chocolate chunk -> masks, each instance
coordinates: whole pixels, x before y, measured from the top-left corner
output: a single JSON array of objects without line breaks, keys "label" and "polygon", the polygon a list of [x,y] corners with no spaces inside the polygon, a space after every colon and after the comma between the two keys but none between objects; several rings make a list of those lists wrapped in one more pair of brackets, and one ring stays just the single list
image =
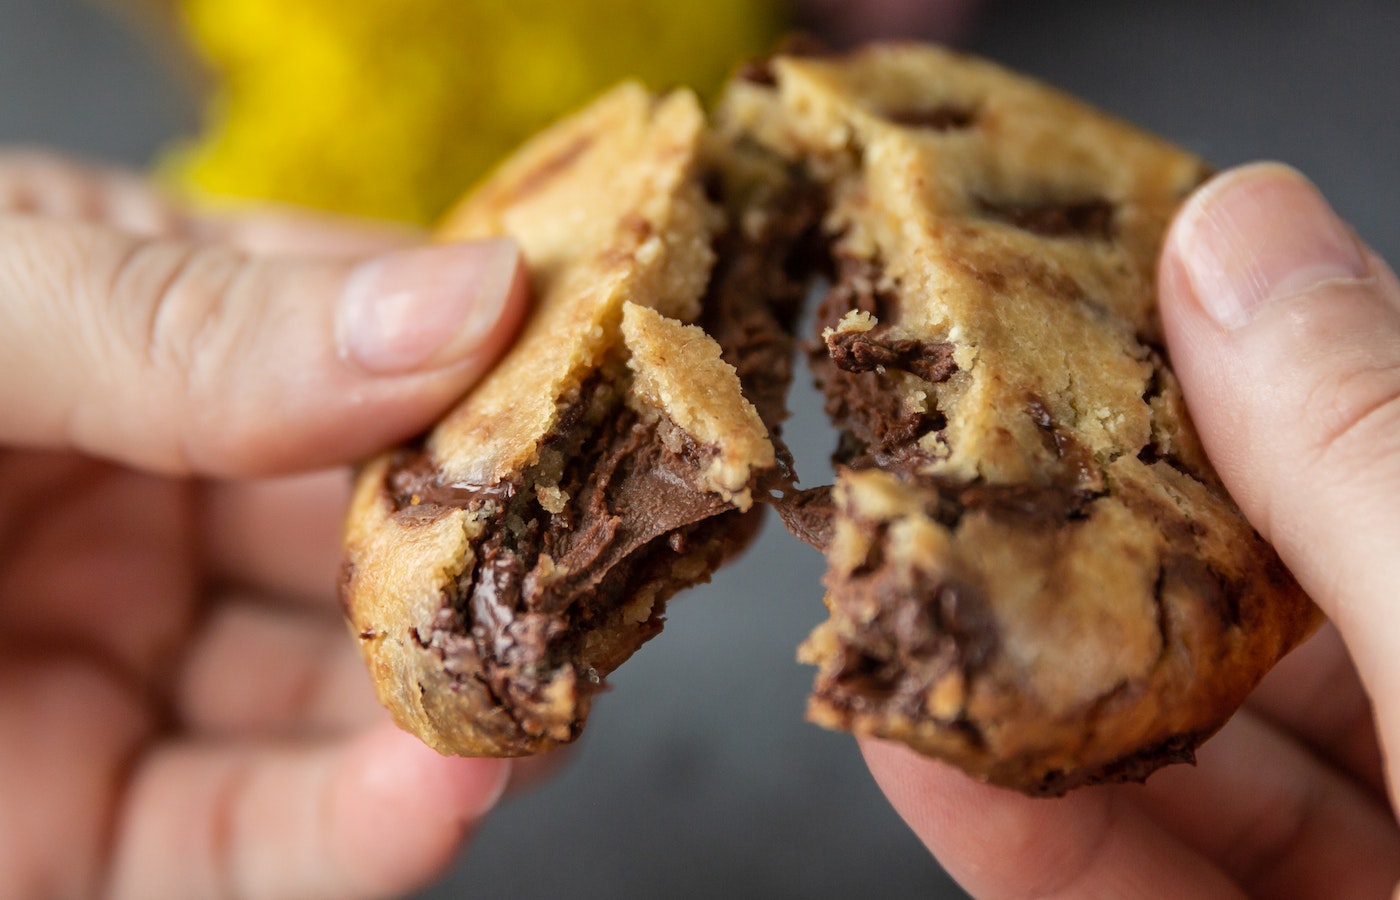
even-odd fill
[{"label": "chocolate chunk", "polygon": [[1060,770],[1048,772],[1039,783],[1026,789],[1027,793],[1044,797],[1060,797],[1073,788],[1089,785],[1128,782],[1144,782],[1148,776],[1163,766],[1178,763],[1195,764],[1195,750],[1210,734],[1187,733],[1172,736],[1158,743],[1104,765],[1095,770],[1067,772]]},{"label": "chocolate chunk", "polygon": [[722,232],[716,243],[717,260],[706,291],[700,325],[720,344],[724,360],[736,369],[746,398],[755,406],[784,465],[790,467],[790,455],[781,442],[781,424],[787,417],[786,395],[793,376],[794,335],[811,273],[825,263],[826,252],[820,226],[826,207],[825,193],[807,180],[796,180],[771,204],[758,234],[745,234],[735,227]]},{"label": "chocolate chunk", "polygon": [[798,31],[785,36],[779,43],[771,55],[746,61],[737,70],[735,77],[739,80],[766,87],[775,87],[778,83],[778,78],[773,65],[773,58],[780,56],[802,58],[822,57],[831,54],[831,48],[820,38],[809,32]]},{"label": "chocolate chunk", "polygon": [[1042,486],[1023,484],[992,484],[981,481],[963,484],[947,483],[938,485],[940,504],[935,517],[951,528],[968,512],[983,511],[996,518],[1039,527],[1054,526],[1084,518],[1097,493],[1061,484]]},{"label": "chocolate chunk", "polygon": [[792,493],[773,501],[786,528],[794,536],[822,552],[831,541],[835,511],[833,506],[830,486],[822,486]]},{"label": "chocolate chunk", "polygon": [[534,168],[516,181],[510,199],[511,203],[517,203],[540,191],[551,182],[563,175],[593,146],[594,140],[589,136],[584,135],[577,138],[551,157],[544,160]]},{"label": "chocolate chunk", "polygon": [[1022,205],[995,202],[984,198],[977,198],[978,207],[983,215],[1045,237],[1075,237],[1104,241],[1112,240],[1115,234],[1114,219],[1114,206],[1106,200],[1095,199],[1066,203],[1053,203],[1038,205]]},{"label": "chocolate chunk", "polygon": [[1180,591],[1186,595],[1196,597],[1218,617],[1220,621],[1233,625],[1240,624],[1238,598],[1241,592],[1237,586],[1227,585],[1221,574],[1194,555],[1176,554],[1166,558],[1162,565],[1163,592]]},{"label": "chocolate chunk", "polygon": [[[840,664],[820,674],[814,693],[838,708],[854,711],[880,711],[921,718],[927,716],[926,701],[937,684],[952,670],[971,676],[994,658],[1001,641],[996,620],[979,588],[955,578],[934,579],[928,573],[915,569],[912,585],[884,565],[860,568],[831,586],[843,607],[861,610],[859,629],[842,630]],[[872,547],[880,543],[878,535],[872,534]]]},{"label": "chocolate chunk", "polygon": [[976,111],[967,107],[951,105],[943,105],[930,108],[914,108],[881,112],[882,117],[900,126],[940,132],[948,132],[968,129],[974,126],[978,117]]},{"label": "chocolate chunk", "polygon": [[1048,408],[1041,399],[1032,396],[1027,403],[1027,412],[1040,431],[1044,444],[1064,465],[1063,478],[1067,484],[1092,492],[1100,491],[1103,486],[1103,475],[1091,449],[1075,436],[1073,432],[1055,422]]},{"label": "chocolate chunk", "polygon": [[739,67],[736,76],[739,80],[765,87],[776,87],[778,83],[777,74],[772,65],[771,56],[747,61]]},{"label": "chocolate chunk", "polygon": [[[460,577],[454,596],[447,597],[427,645],[440,651],[448,670],[468,672],[488,686],[492,694],[523,717],[516,723],[528,734],[568,741],[574,734],[549,732],[550,723],[529,721],[529,709],[543,701],[543,686],[563,666],[584,672],[582,641],[635,593],[636,585],[658,577],[657,569],[732,527],[735,511],[717,495],[686,486],[697,480],[695,453],[669,451],[657,433],[658,424],[642,422],[631,410],[617,409],[600,421],[574,414],[561,417],[576,429],[552,439],[556,453],[570,446],[572,461],[557,488],[569,500],[560,512],[550,513],[524,491],[499,507],[478,544],[474,566]],[[637,644],[660,631],[661,605],[636,626]],[[602,679],[595,670],[594,678],[579,681],[579,691],[596,690]],[[592,398],[585,396],[578,405],[591,408]]]},{"label": "chocolate chunk", "polygon": [[875,331],[865,332],[848,331],[831,333],[826,340],[829,352],[836,366],[845,371],[855,373],[874,371],[880,368],[907,371],[931,383],[941,383],[957,372],[958,366],[953,359],[954,345],[946,342],[928,342],[911,339],[880,339]]},{"label": "chocolate chunk", "polygon": [[[924,595],[929,617],[936,631],[948,635],[957,649],[964,671],[976,671],[991,659],[1000,643],[997,623],[984,596],[970,584],[954,581],[946,581]],[[905,639],[912,643],[913,635]]]},{"label": "chocolate chunk", "polygon": [[436,514],[446,508],[468,508],[490,501],[501,503],[509,500],[519,488],[510,482],[488,485],[444,482],[441,472],[429,453],[423,450],[399,452],[394,459],[386,476],[385,483],[396,513],[405,513],[420,520]]}]

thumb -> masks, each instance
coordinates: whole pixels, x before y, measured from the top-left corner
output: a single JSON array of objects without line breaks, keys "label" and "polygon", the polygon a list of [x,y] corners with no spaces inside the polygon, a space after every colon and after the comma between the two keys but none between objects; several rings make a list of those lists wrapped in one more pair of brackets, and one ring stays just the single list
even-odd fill
[{"label": "thumb", "polygon": [[141,238],[93,226],[26,216],[0,216],[0,444],[76,449],[156,471],[220,475],[268,473],[348,461],[420,430],[477,379],[506,343],[523,313],[525,286],[517,250],[509,241],[491,241],[400,250],[358,260],[257,259],[225,246]]},{"label": "thumb", "polygon": [[1393,754],[1400,746],[1400,711],[1381,702],[1400,694],[1400,462],[1400,285],[1382,260],[1362,245],[1311,184],[1291,169],[1275,164],[1259,164],[1232,171],[1210,182],[1185,205],[1166,240],[1161,277],[1162,315],[1174,365],[1209,455],[1239,505],[1340,630],[1376,706],[1383,741]]}]

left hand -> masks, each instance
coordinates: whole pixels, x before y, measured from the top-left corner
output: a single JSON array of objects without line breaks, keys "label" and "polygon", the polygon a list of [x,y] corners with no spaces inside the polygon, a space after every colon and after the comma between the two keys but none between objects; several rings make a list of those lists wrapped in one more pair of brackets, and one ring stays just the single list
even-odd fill
[{"label": "left hand", "polygon": [[0,155],[0,897],[372,897],[410,892],[440,873],[504,789],[511,770],[505,761],[443,758],[397,729],[378,705],[334,597],[340,526],[350,486],[347,471],[253,480],[347,463],[420,430],[475,381],[508,341],[523,312],[525,286],[516,248],[505,242],[417,247],[418,234],[282,211],[210,217],[182,212],[134,176],[93,171],[41,154]]}]

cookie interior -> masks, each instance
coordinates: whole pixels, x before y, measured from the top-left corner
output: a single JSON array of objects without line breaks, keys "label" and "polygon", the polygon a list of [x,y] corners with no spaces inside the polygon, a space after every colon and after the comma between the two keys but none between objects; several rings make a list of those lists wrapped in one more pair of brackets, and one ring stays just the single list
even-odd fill
[{"label": "cookie interior", "polygon": [[[793,323],[805,288],[796,259],[821,214],[788,183],[751,172],[722,146],[706,144],[703,116],[689,94],[653,99],[637,88],[624,88],[538,139],[462,207],[445,231],[455,238],[509,232],[523,243],[539,305],[511,353],[458,408],[421,441],[375,462],[360,478],[344,592],[383,699],[403,723],[448,752],[497,755],[530,754],[575,739],[606,676],[662,627],[666,600],[679,589],[700,582],[748,542],[759,521],[754,502],[786,484],[786,455],[776,445],[793,358]],[[736,222],[739,206],[749,213],[747,226]]]},{"label": "cookie interior", "polygon": [[[1154,282],[1157,249],[1174,209],[1209,170],[1196,158],[1040,85],[983,62],[916,45],[876,47],[841,58],[780,57],[749,68],[729,88],[710,131],[693,98],[624,88],[535,141],[462,207],[448,228],[454,238],[510,233],[522,242],[541,301],[514,350],[424,441],[372,463],[359,479],[345,582],[348,607],[383,698],[399,720],[444,751],[502,756],[536,752],[576,738],[607,675],[661,628],[667,597],[707,576],[753,535],[759,504],[775,504],[789,530],[826,552],[829,618],[802,647],[801,657],[819,668],[808,716],[823,725],[902,741],[996,783],[1050,795],[1092,781],[1140,778],[1163,763],[1182,759],[1224,722],[1271,664],[1315,626],[1317,613],[1225,495],[1196,440],[1157,331]],[[810,283],[828,281],[807,355],[840,436],[835,486],[798,493],[781,436],[798,313]]]},{"label": "cookie interior", "polygon": [[1178,205],[1210,172],[1198,158],[1046,87],[985,62],[927,47],[895,44],[837,57],[778,57],[732,85],[717,114],[723,134],[762,145],[824,191],[828,278],[808,358],[839,436],[835,488],[810,494],[788,522],[826,552],[829,619],[806,642],[800,656],[819,668],[808,715],[821,725],[898,740],[982,778],[1034,794],[1057,794],[1083,783],[1141,778],[1164,763],[1183,760],[1225,721],[1270,666],[1315,627],[1318,614],[1224,492],[1198,443],[1161,341],[1154,275],[1163,234]]}]

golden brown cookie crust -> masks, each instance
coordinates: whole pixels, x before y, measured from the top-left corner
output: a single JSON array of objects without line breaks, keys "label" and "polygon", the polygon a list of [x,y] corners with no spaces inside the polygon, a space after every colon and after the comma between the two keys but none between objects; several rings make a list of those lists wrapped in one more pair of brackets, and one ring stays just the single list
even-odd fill
[{"label": "golden brown cookie crust", "polygon": [[660,629],[665,600],[678,589],[702,581],[750,538],[757,519],[741,514],[750,506],[755,480],[776,464],[773,444],[715,340],[693,326],[714,262],[712,244],[723,217],[703,195],[700,167],[705,120],[694,97],[680,92],[656,99],[636,85],[624,85],[530,143],[452,214],[442,232],[450,240],[508,234],[521,244],[534,292],[534,312],[504,360],[421,443],[376,459],[359,476],[348,527],[343,597],[381,698],[399,723],[444,753],[519,756],[575,739],[605,676]]},{"label": "golden brown cookie crust", "polygon": [[[1162,764],[1184,760],[1225,721],[1272,664],[1317,626],[1317,612],[1230,500],[1205,458],[1163,349],[1154,291],[1157,254],[1175,208],[1209,173],[1202,160],[1054,90],[985,62],[922,45],[882,45],[841,57],[779,57],[747,70],[728,89],[711,130],[687,93],[657,99],[626,85],[530,143],[452,215],[444,233],[453,239],[509,234],[522,243],[537,305],[513,351],[423,442],[371,462],[359,477],[348,531],[344,599],[382,698],[399,722],[444,752],[497,756],[536,752],[577,737],[602,679],[659,629],[666,598],[706,577],[753,534],[753,503],[776,500],[790,529],[826,550],[829,617],[799,651],[818,671],[808,715],[822,725],[901,741],[997,784],[1052,795],[1082,784],[1142,778]],[[795,494],[779,437],[794,321],[806,280],[830,275],[810,359],[841,439],[835,488]]]},{"label": "golden brown cookie crust", "polygon": [[1086,782],[1142,777],[1164,762],[1181,760],[1223,723],[1272,664],[1315,627],[1317,612],[1226,495],[1201,451],[1161,344],[1155,293],[1156,262],[1166,227],[1178,205],[1210,171],[1200,159],[1043,85],[984,62],[931,47],[887,44],[837,58],[780,57],[768,63],[761,78],[733,84],[720,110],[721,131],[737,139],[756,139],[827,187],[837,275],[818,317],[824,333],[812,361],[843,439],[827,579],[831,617],[805,644],[800,656],[820,668],[808,714],[823,725],[899,740],[959,765],[978,777],[1033,793],[1057,793]]}]

